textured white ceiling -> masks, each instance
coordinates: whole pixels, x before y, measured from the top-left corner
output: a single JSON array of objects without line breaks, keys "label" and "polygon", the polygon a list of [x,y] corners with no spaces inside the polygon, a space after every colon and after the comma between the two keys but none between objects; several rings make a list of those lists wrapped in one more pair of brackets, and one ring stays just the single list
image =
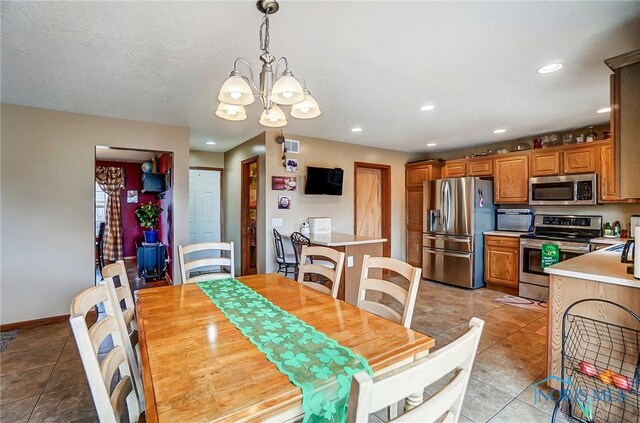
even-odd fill
[{"label": "textured white ceiling", "polygon": [[[609,73],[603,59],[640,47],[640,2],[307,2],[282,0],[280,11],[271,18],[271,53],[288,57],[293,71],[304,76],[324,113],[312,121],[290,120],[285,132],[414,152],[427,150],[427,142],[438,142],[438,149],[451,149],[605,121],[607,117],[593,112],[609,103]],[[192,149],[225,151],[260,132],[258,101],[248,108],[249,119],[243,122],[226,122],[214,116],[216,97],[237,56],[243,56],[259,69],[258,27],[262,18],[252,2],[2,2],[1,79],[1,102],[45,108],[190,126]],[[564,62],[565,68],[555,74],[537,75],[537,67],[554,62]],[[432,112],[418,112],[419,105],[432,102],[438,107]],[[504,136],[491,133],[498,126],[509,130]],[[351,133],[350,128],[357,125],[365,129],[360,133]],[[216,146],[205,146],[205,140],[216,140]]]},{"label": "textured white ceiling", "polygon": [[160,153],[146,150],[129,150],[113,148],[96,148],[96,159],[106,161],[116,161],[140,163],[145,161],[152,160]]}]

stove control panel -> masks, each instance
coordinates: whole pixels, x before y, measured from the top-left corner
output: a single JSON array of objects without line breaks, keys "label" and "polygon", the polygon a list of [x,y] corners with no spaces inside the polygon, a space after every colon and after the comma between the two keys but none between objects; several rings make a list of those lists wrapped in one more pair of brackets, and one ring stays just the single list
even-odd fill
[{"label": "stove control panel", "polygon": [[586,227],[590,227],[592,223],[591,218],[587,217],[571,217],[549,216],[543,216],[542,223],[544,225],[563,226]]}]

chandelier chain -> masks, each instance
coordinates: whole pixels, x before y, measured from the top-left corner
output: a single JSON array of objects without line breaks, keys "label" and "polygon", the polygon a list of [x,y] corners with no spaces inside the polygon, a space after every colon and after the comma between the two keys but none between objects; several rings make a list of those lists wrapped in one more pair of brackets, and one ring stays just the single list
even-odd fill
[{"label": "chandelier chain", "polygon": [[259,32],[260,42],[260,48],[264,53],[269,54],[269,16],[265,13],[263,17]]}]

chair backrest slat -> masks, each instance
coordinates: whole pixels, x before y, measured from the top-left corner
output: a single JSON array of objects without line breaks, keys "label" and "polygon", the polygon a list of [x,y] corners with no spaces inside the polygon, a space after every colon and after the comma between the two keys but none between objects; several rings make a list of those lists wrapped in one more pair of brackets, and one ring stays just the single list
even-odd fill
[{"label": "chair backrest slat", "polygon": [[[138,395],[134,385],[131,381],[132,369],[127,352],[127,348],[132,351],[126,332],[121,331],[125,325],[113,280],[109,278],[110,287],[104,280],[99,284],[80,293],[73,299],[70,309],[71,313],[70,323],[87,378],[98,416],[100,421],[109,422],[119,422],[122,408],[126,402],[130,422],[137,422],[141,411],[144,407],[144,402]],[[104,308],[106,314],[89,328],[86,318],[88,311],[99,305]],[[99,348],[108,336],[113,342],[113,347],[100,362],[98,356]],[[117,370],[120,379],[115,388],[110,392],[111,383]]]},{"label": "chair backrest slat", "polygon": [[[178,246],[181,272],[183,284],[200,282],[200,281],[224,278],[233,278],[235,274],[234,263],[234,242],[207,242],[194,244]],[[191,277],[189,273],[197,269],[203,269],[207,272],[211,266],[229,267],[229,273],[222,272],[218,273],[211,272],[203,274],[209,276],[204,279],[199,275]],[[215,257],[196,259],[186,261],[186,255],[197,252],[216,252],[220,254],[220,257]],[[228,256],[223,256],[223,252],[228,252]]]},{"label": "chair backrest slat", "polygon": [[347,422],[352,423],[366,423],[370,413],[396,403],[438,381],[444,376],[453,371],[455,376],[435,395],[399,417],[396,421],[418,421],[427,423],[440,421],[455,422],[459,418],[461,407],[484,324],[482,320],[473,317],[469,325],[470,329],[461,337],[436,352],[405,366],[373,379],[364,371],[353,376],[350,395]]},{"label": "chair backrest slat", "polygon": [[[394,318],[390,319],[397,322],[408,328],[410,327],[416,300],[422,270],[418,268],[396,259],[385,257],[372,257],[364,255],[358,297],[358,307],[362,308],[377,314],[376,310],[383,312],[385,318],[389,318],[389,315],[395,316],[399,314],[386,305],[380,304],[366,299],[366,293],[368,290],[382,292],[391,296],[400,302],[404,308],[400,321]],[[391,282],[375,278],[369,278],[369,270],[373,268],[392,271],[409,280],[409,289],[405,290],[399,286]]]},{"label": "chair backrest slat", "polygon": [[[298,282],[324,293],[329,293],[333,298],[337,298],[343,270],[345,257],[345,253],[330,248],[317,246],[303,246],[301,252],[301,256],[298,274]],[[330,290],[320,283],[305,281],[305,275],[314,275],[312,274],[320,275],[330,280],[332,285]],[[332,268],[311,262],[308,258],[325,258],[332,262],[335,267]]]}]

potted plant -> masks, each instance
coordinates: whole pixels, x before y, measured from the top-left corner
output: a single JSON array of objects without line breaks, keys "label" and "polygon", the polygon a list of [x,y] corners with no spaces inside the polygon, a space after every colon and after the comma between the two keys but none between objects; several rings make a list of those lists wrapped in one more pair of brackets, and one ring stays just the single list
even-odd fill
[{"label": "potted plant", "polygon": [[158,233],[157,228],[160,215],[163,210],[159,205],[149,202],[138,207],[135,211],[135,213],[138,224],[144,228],[148,228],[148,230],[143,231],[146,244],[147,243],[156,243]]}]

